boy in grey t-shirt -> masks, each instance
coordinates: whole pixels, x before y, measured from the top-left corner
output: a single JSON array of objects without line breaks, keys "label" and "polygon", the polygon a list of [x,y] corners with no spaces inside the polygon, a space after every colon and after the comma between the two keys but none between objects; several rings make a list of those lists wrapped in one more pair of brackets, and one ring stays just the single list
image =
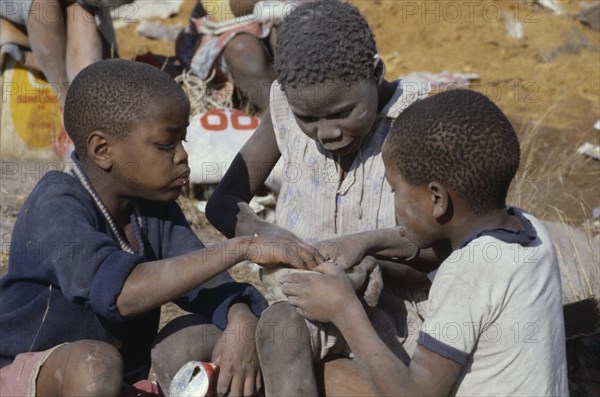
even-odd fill
[{"label": "boy in grey t-shirt", "polygon": [[547,233],[534,217],[520,210],[505,207],[507,191],[519,165],[520,149],[516,134],[504,114],[486,96],[467,90],[452,90],[414,103],[397,118],[383,148],[386,177],[395,192],[396,215],[407,237],[420,248],[451,245],[453,252],[430,277],[433,281],[430,291],[428,313],[419,334],[418,345],[408,367],[392,354],[370,325],[361,303],[351,288],[347,276],[333,264],[326,263],[314,269],[325,274],[295,274],[284,277],[282,290],[302,315],[312,320],[332,323],[341,331],[378,395],[568,395],[564,327],[561,299],[561,285],[557,258]]}]

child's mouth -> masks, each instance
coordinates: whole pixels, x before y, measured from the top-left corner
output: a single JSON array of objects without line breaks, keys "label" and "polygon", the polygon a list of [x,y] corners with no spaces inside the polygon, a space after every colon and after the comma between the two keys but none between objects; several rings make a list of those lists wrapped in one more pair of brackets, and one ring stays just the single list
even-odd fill
[{"label": "child's mouth", "polygon": [[177,182],[183,186],[187,185],[190,181],[190,178],[188,177],[186,178],[180,178]]},{"label": "child's mouth", "polygon": [[356,139],[353,139],[346,144],[342,146],[334,147],[336,146],[324,146],[326,150],[330,152],[335,155],[341,155],[348,154],[350,151],[355,140]]},{"label": "child's mouth", "polygon": [[190,172],[188,169],[187,171],[181,174],[176,178],[175,182],[177,185],[184,186],[190,183]]}]

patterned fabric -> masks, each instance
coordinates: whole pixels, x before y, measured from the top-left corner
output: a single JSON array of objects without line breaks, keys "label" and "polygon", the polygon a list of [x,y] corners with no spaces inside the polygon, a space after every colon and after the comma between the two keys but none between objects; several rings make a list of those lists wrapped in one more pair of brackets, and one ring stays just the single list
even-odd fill
[{"label": "patterned fabric", "polygon": [[[283,167],[282,184],[276,210],[276,222],[312,245],[322,240],[359,232],[391,227],[396,224],[392,189],[385,179],[381,149],[393,120],[413,102],[428,95],[429,87],[406,81],[397,81],[395,94],[378,115],[371,135],[363,144],[345,179],[341,181],[332,155],[323,149],[320,144],[304,134],[296,122],[278,82],[274,82],[271,91],[271,116]],[[386,345],[406,363],[416,347],[418,332],[427,309],[427,291],[405,291],[386,284],[377,308],[366,308],[372,324]],[[329,355],[352,356],[341,334],[333,325],[307,321],[314,357],[319,360]],[[395,333],[395,339],[389,336]]]},{"label": "patterned fabric", "polygon": [[[224,75],[228,75],[229,71],[224,59],[220,56],[228,43],[238,34],[249,34],[263,40],[270,35],[272,22],[259,22],[252,18],[241,20],[238,24],[234,21],[225,28],[216,29],[207,22],[217,14],[230,16],[234,14],[216,5],[212,5],[206,10],[202,9],[203,2],[196,5],[192,11],[190,18],[190,24],[179,35],[175,44],[176,56],[183,66],[192,70],[195,75],[204,80],[208,79],[215,68],[220,70]],[[207,12],[212,13],[207,16]]]},{"label": "patterned fabric", "polygon": [[[271,28],[271,24],[259,23],[247,23],[240,26],[233,27],[226,32],[218,35],[201,34],[197,48],[191,60],[190,67],[197,76],[204,80],[209,77],[215,63],[227,44],[237,35],[242,33],[249,34],[258,38],[263,39],[269,35]],[[223,61],[217,65],[227,73],[228,69]],[[198,21],[197,24],[202,23]]]},{"label": "patterned fabric", "polygon": [[371,136],[365,141],[344,180],[340,180],[335,161],[332,154],[322,148],[321,144],[313,140],[304,134],[296,122],[278,82],[274,82],[271,91],[271,116],[283,167],[282,185],[278,201],[276,219],[277,224],[293,232],[301,238],[312,244],[322,240],[354,233],[396,226],[392,191],[384,176],[384,167],[381,155],[382,145],[389,131],[392,121],[413,102],[426,96],[428,89],[418,89],[420,86],[404,81],[396,81],[397,88],[392,98],[378,115]]}]

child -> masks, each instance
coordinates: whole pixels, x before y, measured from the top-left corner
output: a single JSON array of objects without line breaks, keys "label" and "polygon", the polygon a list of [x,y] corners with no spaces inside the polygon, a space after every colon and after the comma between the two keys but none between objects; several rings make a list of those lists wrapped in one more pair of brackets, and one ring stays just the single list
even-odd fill
[{"label": "child", "polygon": [[273,54],[275,50],[275,40],[277,27],[284,12],[291,10],[297,2],[306,0],[284,0],[264,2],[260,3],[256,0],[201,0],[192,11],[191,24],[179,36],[176,45],[177,56],[182,64],[190,69],[203,80],[210,79],[212,71],[216,71],[218,78],[229,74],[242,94],[251,101],[257,110],[262,113],[269,105],[269,87],[275,78],[273,67]]},{"label": "child", "polygon": [[[234,283],[224,271],[241,260],[253,260],[268,266],[282,262],[305,269],[316,264],[315,255],[309,247],[293,245],[289,239],[257,237],[232,239],[206,249],[191,230],[180,208],[174,201],[187,183],[190,172],[182,142],[185,138],[189,114],[189,102],[181,89],[166,73],[146,64],[120,60],[105,60],[90,65],[75,78],[67,96],[65,111],[65,126],[76,147],[70,173],[53,171],[43,177],[25,202],[15,225],[11,243],[8,272],[1,280],[0,395],[57,395],[118,396],[123,380],[130,384],[146,377],[150,367],[150,354],[158,329],[161,305],[171,301],[194,314],[182,322],[195,327],[166,326],[167,335],[159,336],[154,356],[160,387],[168,391],[170,379],[184,362],[191,360],[215,360],[222,364],[217,391],[250,396],[261,385],[252,330],[256,324],[256,316],[267,306],[261,295],[249,285]],[[185,347],[179,357],[163,345]],[[252,333],[250,338],[241,337],[240,331]]]},{"label": "child", "polygon": [[305,317],[319,321],[330,321],[340,330],[379,395],[537,395],[568,396],[561,285],[557,258],[547,233],[538,220],[520,209],[505,206],[507,191],[519,165],[520,148],[514,130],[502,112],[486,96],[466,90],[454,90],[412,104],[395,122],[383,148],[387,179],[395,190],[395,206],[398,218],[409,239],[422,249],[440,242],[450,243],[454,251],[430,277],[433,281],[430,292],[428,313],[419,334],[418,346],[408,367],[390,353],[371,327],[360,303],[350,288],[346,275],[333,265],[325,264],[318,268],[324,275],[295,274],[284,278],[283,292]]},{"label": "child", "polygon": [[130,1],[124,0],[107,2],[82,0],[75,1],[59,0],[17,0],[13,1],[2,1],[0,8],[0,17],[9,21],[26,31],[36,61],[44,74],[55,90],[61,106],[63,107],[69,85],[73,78],[86,66],[103,58],[108,58],[117,55],[115,34],[110,13],[109,6]]},{"label": "child", "polygon": [[[410,103],[426,95],[418,86],[403,82],[389,82],[384,79],[385,68],[378,55],[373,35],[365,19],[353,5],[336,1],[319,1],[301,5],[285,18],[278,30],[275,66],[277,81],[272,85],[270,106],[256,131],[236,157],[207,205],[207,218],[226,236],[262,234],[283,235],[318,246],[322,254],[347,269],[357,265],[368,254],[409,257],[416,253],[398,233],[395,221],[392,190],[385,180],[381,148],[392,122]],[[306,395],[317,394],[311,361],[339,352],[339,334],[326,326],[307,324],[287,303],[275,303],[261,317],[265,326],[273,325],[272,339],[266,331],[258,339],[260,360],[268,395],[290,395],[306,389]],[[417,328],[425,311],[426,291],[399,289],[390,271],[384,271],[386,289],[378,306],[391,316],[399,340],[409,353],[416,347],[416,335],[409,330]],[[283,165],[283,179],[276,210],[276,224],[267,223],[256,216],[248,204],[280,158]],[[277,339],[292,322],[302,330],[302,338],[292,343]],[[297,369],[298,376],[287,377],[281,372],[291,366]],[[405,313],[398,313],[398,306],[405,307]]]}]

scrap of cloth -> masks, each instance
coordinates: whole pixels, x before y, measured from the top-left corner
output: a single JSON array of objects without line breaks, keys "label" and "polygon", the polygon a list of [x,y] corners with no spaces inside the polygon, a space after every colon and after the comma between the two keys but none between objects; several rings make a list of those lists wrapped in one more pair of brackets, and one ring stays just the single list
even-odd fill
[{"label": "scrap of cloth", "polygon": [[[224,27],[217,27],[210,23],[211,19],[199,3],[193,10],[190,20],[191,24],[181,32],[176,41],[176,56],[184,67],[189,69],[197,76],[203,80],[208,79],[214,67],[218,68],[227,76],[228,68],[220,56],[227,44],[238,34],[249,34],[262,40],[269,36],[273,24],[269,22],[256,22],[248,17],[237,21],[233,20]],[[215,15],[231,15],[225,12],[220,13]]]},{"label": "scrap of cloth", "polygon": [[[220,69],[225,75],[229,74],[227,66],[220,56],[227,44],[235,37],[240,34],[248,34],[262,40],[268,38],[272,29],[278,25],[287,13],[300,4],[311,0],[287,0],[259,2],[255,5],[253,13],[247,15],[236,17],[230,5],[228,0],[202,0],[192,11],[190,19],[190,25],[183,30],[176,41],[176,53],[177,57],[184,67],[189,69],[200,78],[204,80],[208,79],[214,67]],[[272,55],[272,51],[265,42],[265,50]]]}]

